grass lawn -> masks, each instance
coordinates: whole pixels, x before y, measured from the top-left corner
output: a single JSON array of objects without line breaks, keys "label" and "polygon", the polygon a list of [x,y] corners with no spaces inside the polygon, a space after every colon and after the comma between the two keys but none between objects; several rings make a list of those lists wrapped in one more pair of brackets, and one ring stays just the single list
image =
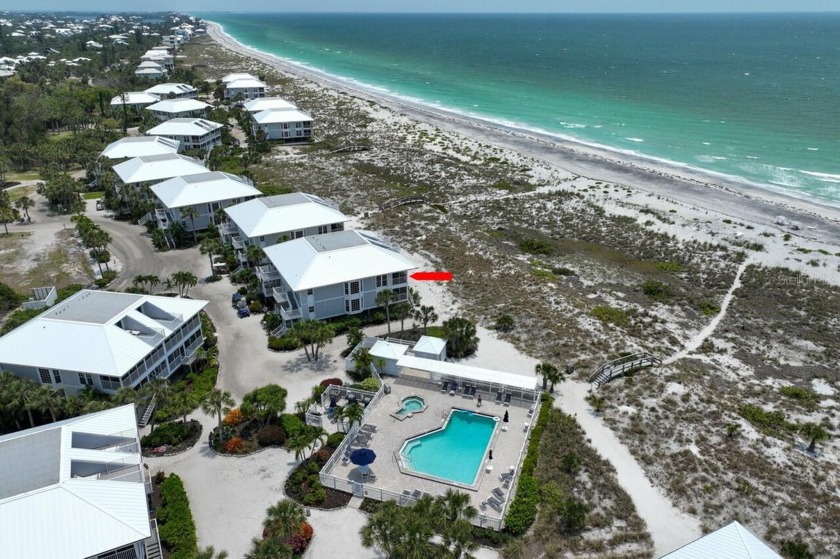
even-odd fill
[{"label": "grass lawn", "polygon": [[59,132],[52,134],[48,134],[48,139],[51,141],[55,141],[70,137],[72,136],[72,132],[70,131],[61,131],[63,132]]},{"label": "grass lawn", "polygon": [[26,172],[10,172],[6,173],[6,182],[19,182],[26,181],[43,180],[38,171],[28,171]]},{"label": "grass lawn", "polygon": [[88,192],[83,194],[84,199],[89,200],[98,199],[102,197],[104,193],[103,191],[95,191],[93,192]]},{"label": "grass lawn", "polygon": [[16,188],[9,191],[9,197],[12,204],[19,199],[25,195],[30,197],[36,192],[37,188],[34,186],[28,186],[21,188]]}]

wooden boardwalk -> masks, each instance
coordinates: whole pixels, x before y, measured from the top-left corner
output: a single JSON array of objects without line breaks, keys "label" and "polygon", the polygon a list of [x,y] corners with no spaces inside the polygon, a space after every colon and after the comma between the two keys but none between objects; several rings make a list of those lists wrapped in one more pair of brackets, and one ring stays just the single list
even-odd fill
[{"label": "wooden boardwalk", "polygon": [[379,206],[379,210],[383,211],[391,208],[414,203],[420,203],[431,204],[430,200],[426,197],[421,195],[410,196],[391,200],[385,202]]},{"label": "wooden boardwalk", "polygon": [[594,374],[590,376],[589,382],[597,387],[599,387],[614,379],[629,373],[640,369],[662,364],[662,360],[647,352],[642,352],[622,357],[606,363],[599,368]]}]

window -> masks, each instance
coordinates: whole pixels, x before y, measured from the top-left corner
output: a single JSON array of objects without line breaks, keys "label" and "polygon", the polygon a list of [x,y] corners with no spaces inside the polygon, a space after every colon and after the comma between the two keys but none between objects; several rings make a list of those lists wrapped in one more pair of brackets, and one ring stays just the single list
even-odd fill
[{"label": "window", "polygon": [[60,371],[56,370],[52,370],[53,377],[54,381],[56,384],[60,384],[62,381],[61,374],[60,376]]},{"label": "window", "polygon": [[349,300],[345,300],[345,312],[350,312],[350,304]]},{"label": "window", "polygon": [[310,295],[314,295],[314,290],[312,289],[308,289],[307,291],[307,295],[312,296]]},{"label": "window", "polygon": [[78,373],[80,383],[84,386],[88,386],[93,387],[94,385],[93,378],[91,374],[85,373]]},{"label": "window", "polygon": [[343,223],[333,223],[335,224],[331,224],[331,231],[340,231],[344,230]]},{"label": "window", "polygon": [[328,233],[328,227],[326,226],[318,226],[317,231],[318,234],[324,234]]},{"label": "window", "polygon": [[378,288],[383,287],[387,287],[388,284],[387,279],[387,274],[383,274],[385,275],[376,276],[376,287]]},{"label": "window", "polygon": [[351,311],[360,311],[360,299],[354,299],[350,301],[351,305]]},{"label": "window", "polygon": [[315,311],[315,307],[313,306],[309,306],[308,309],[309,314],[313,314]]},{"label": "window", "polygon": [[392,274],[392,284],[397,284],[406,283],[407,281],[407,273],[405,272],[398,272]]},{"label": "window", "polygon": [[352,282],[345,282],[345,295],[358,294],[360,290],[360,282],[356,281]]},{"label": "window", "polygon": [[293,235],[295,239],[304,237],[305,232],[302,230],[298,231],[294,231]]},{"label": "window", "polygon": [[38,370],[41,382],[44,384],[51,384],[52,380],[51,379],[50,374],[48,369],[41,369],[39,368]]},{"label": "window", "polygon": [[260,236],[259,239],[260,243],[263,243],[265,240],[265,236]]}]

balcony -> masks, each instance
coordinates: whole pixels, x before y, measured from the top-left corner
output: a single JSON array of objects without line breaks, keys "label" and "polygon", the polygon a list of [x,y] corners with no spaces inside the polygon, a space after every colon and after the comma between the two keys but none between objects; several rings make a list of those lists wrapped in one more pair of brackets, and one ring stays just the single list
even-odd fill
[{"label": "balcony", "polygon": [[259,266],[256,268],[257,274],[261,281],[265,282],[277,280],[281,279],[280,273],[271,265],[267,265],[263,266]]},{"label": "balcony", "polygon": [[238,232],[237,226],[231,222],[223,222],[219,227],[222,234],[230,236],[232,235],[236,235]]},{"label": "balcony", "polygon": [[272,288],[270,295],[273,297],[276,303],[280,304],[289,302],[289,300],[285,290],[282,286],[277,286]]},{"label": "balcony", "polygon": [[287,309],[281,305],[277,305],[276,309],[284,320],[289,321],[300,319],[302,316],[301,312],[299,308]]},{"label": "balcony", "polygon": [[155,210],[155,218],[158,222],[160,228],[164,229],[168,228],[170,223],[170,219],[165,210],[159,208]]},{"label": "balcony", "polygon": [[239,250],[244,250],[247,246],[240,238],[236,236],[232,236],[230,240],[234,249]]}]

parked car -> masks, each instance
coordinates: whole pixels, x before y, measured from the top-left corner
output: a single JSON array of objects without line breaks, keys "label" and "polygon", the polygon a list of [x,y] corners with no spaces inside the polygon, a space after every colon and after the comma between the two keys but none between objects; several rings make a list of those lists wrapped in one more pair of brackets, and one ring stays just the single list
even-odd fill
[{"label": "parked car", "polygon": [[239,318],[244,318],[250,316],[250,312],[247,307],[243,307],[238,309],[238,314]]},{"label": "parked car", "polygon": [[96,201],[96,210],[100,211],[104,209],[104,202],[100,199]]},{"label": "parked car", "polygon": [[233,308],[237,308],[239,307],[239,303],[243,298],[243,296],[239,293],[233,293],[231,299]]}]

